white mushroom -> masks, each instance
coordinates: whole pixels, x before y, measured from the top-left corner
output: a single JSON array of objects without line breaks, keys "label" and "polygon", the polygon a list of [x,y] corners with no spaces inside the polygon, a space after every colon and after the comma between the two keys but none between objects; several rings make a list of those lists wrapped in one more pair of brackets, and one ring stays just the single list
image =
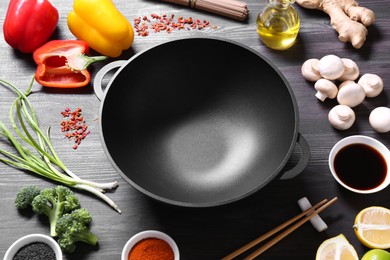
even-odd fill
[{"label": "white mushroom", "polygon": [[343,61],[338,56],[334,55],[326,55],[320,59],[318,66],[318,70],[320,74],[323,78],[331,80],[335,80],[342,76],[344,72],[345,69]]},{"label": "white mushroom", "polygon": [[362,86],[361,86],[353,81],[345,81],[339,85],[339,89],[338,93],[337,98],[338,103],[342,105],[346,105],[350,107],[355,107],[360,104],[362,103],[365,98],[365,92]]},{"label": "white mushroom", "polygon": [[319,60],[314,58],[310,59],[309,59],[304,62],[301,68],[301,72],[304,78],[309,81],[316,81],[321,78],[321,76],[318,70],[318,66]]},{"label": "white mushroom", "polygon": [[326,79],[320,79],[315,83],[314,87],[317,91],[317,93],[315,95],[319,100],[324,101],[326,98],[333,99],[337,96],[338,90],[337,86],[331,81]]},{"label": "white mushroom", "polygon": [[335,128],[339,130],[344,130],[348,129],[352,126],[355,121],[356,116],[355,115],[354,111],[348,106],[344,105],[338,105],[334,107],[333,107],[328,114],[328,119],[330,124]]},{"label": "white mushroom", "polygon": [[369,121],[372,128],[376,131],[380,133],[385,133],[390,131],[390,108],[386,107],[377,107],[370,113],[369,117]]},{"label": "white mushroom", "polygon": [[358,84],[364,88],[365,92],[367,97],[375,97],[379,95],[382,91],[384,86],[382,78],[375,74],[371,74],[367,73],[368,74],[365,74],[359,79]]},{"label": "white mushroom", "polygon": [[351,80],[356,80],[358,77],[360,72],[358,67],[357,64],[353,60],[345,58],[340,59],[343,61],[344,67],[344,72],[342,75],[338,80],[342,81]]}]

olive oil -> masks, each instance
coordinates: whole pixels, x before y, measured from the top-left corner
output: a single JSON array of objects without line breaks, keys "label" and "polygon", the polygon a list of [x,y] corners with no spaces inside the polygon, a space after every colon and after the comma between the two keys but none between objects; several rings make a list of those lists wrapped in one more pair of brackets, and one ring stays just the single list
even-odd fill
[{"label": "olive oil", "polygon": [[295,42],[299,31],[300,25],[300,21],[299,16],[295,9],[292,5],[295,0],[267,0],[267,4],[263,11],[258,15],[256,23],[257,23],[257,31],[260,37],[264,44],[270,48],[278,50],[284,50],[290,48]]}]

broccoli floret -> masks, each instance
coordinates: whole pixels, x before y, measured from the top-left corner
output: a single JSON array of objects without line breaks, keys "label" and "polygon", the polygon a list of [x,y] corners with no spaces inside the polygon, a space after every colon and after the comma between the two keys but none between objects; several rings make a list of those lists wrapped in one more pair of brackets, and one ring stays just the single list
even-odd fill
[{"label": "broccoli floret", "polygon": [[59,219],[56,227],[56,231],[59,238],[58,243],[63,252],[71,253],[75,251],[76,247],[76,242],[83,242],[94,246],[98,243],[98,238],[95,234],[90,231],[89,226],[92,220],[92,216],[88,210],[84,208],[80,208],[75,210],[70,213],[65,214]]},{"label": "broccoli floret", "polygon": [[57,236],[56,230],[56,226],[59,219],[62,215],[73,210],[80,208],[79,200],[70,189],[64,186],[59,185],[53,188],[47,188],[42,190],[39,195],[34,198],[32,202],[32,207],[34,212],[38,214],[42,214],[46,215],[49,219],[50,227],[50,233],[53,237]]},{"label": "broccoli floret", "polygon": [[40,194],[40,189],[36,186],[28,186],[20,189],[16,196],[15,200],[15,204],[16,208],[20,209],[24,209],[28,207],[32,202],[35,197]]}]

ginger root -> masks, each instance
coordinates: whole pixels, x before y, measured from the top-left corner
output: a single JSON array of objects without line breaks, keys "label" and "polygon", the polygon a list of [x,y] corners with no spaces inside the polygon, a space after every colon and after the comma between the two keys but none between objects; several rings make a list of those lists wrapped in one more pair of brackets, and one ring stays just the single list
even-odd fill
[{"label": "ginger root", "polygon": [[368,32],[366,27],[374,23],[375,21],[375,15],[373,11],[364,7],[362,7],[354,0],[295,0],[299,5],[305,8],[312,9],[318,9],[323,11],[328,14],[331,20],[331,25],[339,34],[338,39],[343,42],[351,42],[354,48],[358,49],[362,47],[366,39]]}]

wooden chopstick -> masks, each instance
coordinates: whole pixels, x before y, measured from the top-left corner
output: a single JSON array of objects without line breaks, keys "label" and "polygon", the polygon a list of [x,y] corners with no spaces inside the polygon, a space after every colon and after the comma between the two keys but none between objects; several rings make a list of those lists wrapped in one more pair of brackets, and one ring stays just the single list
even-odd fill
[{"label": "wooden chopstick", "polygon": [[[308,221],[313,217],[325,209],[338,199],[336,197],[329,201],[325,199],[321,201],[312,207],[304,211],[296,216],[292,218],[268,232],[262,235],[256,239],[245,245],[221,259],[224,260],[230,260],[239,255],[263,241],[273,235],[290,225],[296,222],[295,224],[290,227],[249,255],[245,259],[249,260],[254,258],[258,256],[278,242],[301,226]],[[299,221],[297,220],[302,219]]]}]

